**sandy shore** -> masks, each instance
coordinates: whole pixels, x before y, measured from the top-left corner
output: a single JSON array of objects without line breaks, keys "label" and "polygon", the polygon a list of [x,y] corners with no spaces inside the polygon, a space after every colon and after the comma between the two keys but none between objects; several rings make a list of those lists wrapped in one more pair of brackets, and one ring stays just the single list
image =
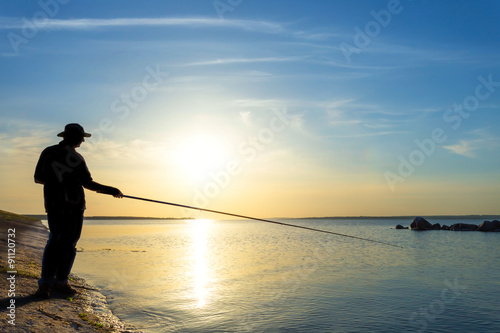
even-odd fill
[{"label": "sandy shore", "polygon": [[108,310],[105,297],[94,287],[89,285],[82,279],[72,274],[70,283],[78,290],[78,294],[71,298],[56,294],[47,300],[37,299],[33,295],[37,289],[37,281],[40,276],[42,254],[48,235],[48,230],[40,221],[0,210],[0,269],[1,273],[0,294],[0,332],[139,332],[131,326],[123,323]]}]

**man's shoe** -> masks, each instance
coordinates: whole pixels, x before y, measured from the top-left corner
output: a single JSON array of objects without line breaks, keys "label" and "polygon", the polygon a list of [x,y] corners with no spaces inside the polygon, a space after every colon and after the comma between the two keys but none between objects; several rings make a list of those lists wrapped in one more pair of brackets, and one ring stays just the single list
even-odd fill
[{"label": "man's shoe", "polygon": [[34,296],[38,298],[46,299],[50,298],[50,289],[51,289],[50,285],[45,284],[40,286],[39,286],[38,290],[35,292]]},{"label": "man's shoe", "polygon": [[68,282],[64,282],[66,283],[56,283],[53,288],[54,291],[62,293],[68,296],[72,296],[76,294],[77,292],[77,290],[71,287]]}]

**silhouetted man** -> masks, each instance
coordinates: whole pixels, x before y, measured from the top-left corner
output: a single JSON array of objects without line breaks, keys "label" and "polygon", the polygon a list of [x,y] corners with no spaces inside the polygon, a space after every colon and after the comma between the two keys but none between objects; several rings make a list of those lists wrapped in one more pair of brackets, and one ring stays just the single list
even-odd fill
[{"label": "silhouetted man", "polygon": [[35,295],[42,298],[49,298],[51,289],[69,295],[73,295],[77,292],[68,284],[68,279],[76,254],[76,244],[80,237],[83,223],[83,215],[85,208],[84,188],[106,194],[110,194],[117,198],[124,196],[118,188],[102,185],[93,181],[84,159],[75,149],[91,135],[85,132],[82,126],[73,123],[65,126],[65,130],[57,135],[64,138],[59,144],[47,148],[42,152],[36,167],[34,178],[36,183],[44,184],[44,199],[50,233],[43,255],[41,279],[38,281],[39,287]]}]

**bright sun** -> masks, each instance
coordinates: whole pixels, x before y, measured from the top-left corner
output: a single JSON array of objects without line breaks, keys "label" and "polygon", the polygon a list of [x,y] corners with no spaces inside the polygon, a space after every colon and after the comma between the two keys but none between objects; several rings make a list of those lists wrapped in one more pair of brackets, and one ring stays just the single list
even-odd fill
[{"label": "bright sun", "polygon": [[179,142],[175,150],[174,157],[177,164],[187,176],[200,179],[208,175],[209,171],[215,171],[219,168],[223,167],[227,161],[227,148],[225,144],[220,138],[202,133],[197,134],[186,138]]}]

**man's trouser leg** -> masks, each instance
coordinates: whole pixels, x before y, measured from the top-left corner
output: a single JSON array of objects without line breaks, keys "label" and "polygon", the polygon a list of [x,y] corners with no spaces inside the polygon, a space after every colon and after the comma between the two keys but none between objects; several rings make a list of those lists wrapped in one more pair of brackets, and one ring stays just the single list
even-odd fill
[{"label": "man's trouser leg", "polygon": [[56,280],[59,283],[67,282],[68,276],[71,271],[76,254],[76,244],[80,237],[83,223],[83,211],[78,209],[64,209],[48,212],[48,222],[50,231],[49,238],[46,245],[42,261],[42,275],[38,285],[53,285]]}]

